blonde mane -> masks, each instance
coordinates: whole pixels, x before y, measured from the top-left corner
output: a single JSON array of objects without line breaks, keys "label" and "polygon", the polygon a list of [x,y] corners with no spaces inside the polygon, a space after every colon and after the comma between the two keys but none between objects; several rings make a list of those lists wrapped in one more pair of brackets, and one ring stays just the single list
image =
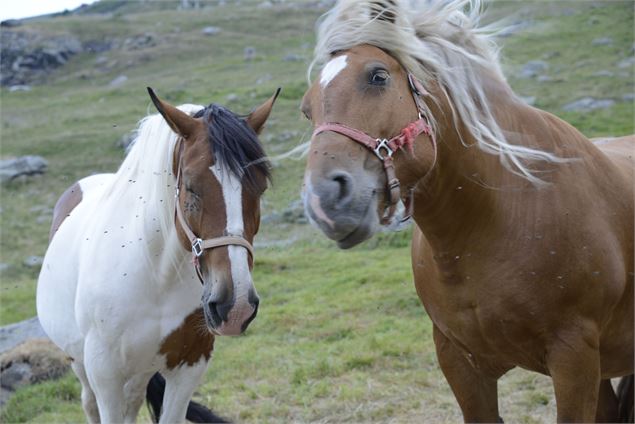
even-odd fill
[{"label": "blonde mane", "polygon": [[[536,184],[542,183],[526,165],[526,161],[539,160],[559,163],[563,160],[550,153],[509,143],[494,116],[483,88],[485,78],[496,78],[506,85],[506,81],[499,64],[498,49],[492,39],[493,27],[482,27],[478,25],[483,10],[481,0],[427,0],[341,0],[322,17],[317,26],[318,35],[314,59],[309,69],[309,77],[312,67],[326,63],[334,52],[346,50],[361,44],[371,44],[386,51],[425,84],[435,80],[451,104],[454,123],[458,131],[460,120],[480,149],[491,154],[498,155],[504,167]],[[436,123],[429,109],[426,114],[436,132]],[[510,96],[515,95],[509,88]]]}]

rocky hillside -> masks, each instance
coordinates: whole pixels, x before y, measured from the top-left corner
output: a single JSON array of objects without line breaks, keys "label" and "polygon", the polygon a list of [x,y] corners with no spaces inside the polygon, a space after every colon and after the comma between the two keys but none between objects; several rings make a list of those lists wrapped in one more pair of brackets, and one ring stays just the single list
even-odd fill
[{"label": "rocky hillside", "polygon": [[[333,0],[149,0],[141,1],[103,0],[77,10],[0,26],[0,138],[0,234],[0,325],[34,317],[35,282],[47,244],[52,208],[62,190],[84,175],[117,170],[137,122],[153,110],[144,87],[150,86],[172,103],[221,103],[240,113],[246,113],[280,86],[284,88],[262,138],[268,154],[274,158],[274,180],[263,201],[263,224],[257,239],[256,281],[263,306],[246,337],[218,341],[214,362],[197,398],[232,420],[253,422],[326,421],[458,421],[459,411],[436,365],[428,321],[414,293],[408,258],[409,233],[385,234],[350,252],[342,253],[306,224],[298,200],[304,161],[275,159],[309,137],[311,129],[298,111],[312,54],[315,22]],[[485,20],[505,19],[509,27],[499,35],[505,73],[515,91],[531,104],[564,118],[589,136],[633,134],[634,53],[632,1],[494,1]],[[1,414],[1,421],[70,422],[82,420],[78,385],[71,376],[59,382],[20,389]],[[519,371],[503,380],[500,387],[503,418],[516,422],[553,422],[553,396],[547,379]],[[6,163],[20,168],[21,176],[5,177]]]}]

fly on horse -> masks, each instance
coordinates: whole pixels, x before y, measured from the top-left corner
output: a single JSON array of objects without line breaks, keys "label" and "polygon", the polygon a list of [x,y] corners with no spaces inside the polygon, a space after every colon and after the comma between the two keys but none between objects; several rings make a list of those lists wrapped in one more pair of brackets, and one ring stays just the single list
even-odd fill
[{"label": "fly on horse", "polygon": [[[269,180],[269,164],[257,137],[269,115],[279,91],[244,119],[216,103],[208,106],[183,105],[177,108],[161,100],[148,88],[152,100],[160,114],[147,117],[141,123],[133,146],[117,173],[93,175],[76,182],[61,196],[55,208],[49,245],[38,281],[37,310],[43,328],[53,341],[72,358],[72,367],[82,384],[82,405],[89,421],[107,423],[134,422],[148,390],[149,400],[163,399],[162,405],[152,405],[161,422],[176,423],[198,414],[201,423],[218,420],[210,411],[188,403],[210,359],[215,336],[241,334],[256,316],[259,300],[252,280],[253,254],[252,243],[260,225],[259,200]],[[165,392],[154,393],[156,387]]]},{"label": "fly on horse", "polygon": [[[511,368],[520,367],[551,376],[555,391],[558,420],[583,422],[633,419],[633,152],[635,140],[632,136],[594,142],[557,117],[527,105],[513,93],[501,71],[493,42],[477,24],[481,8],[477,1],[402,2],[395,0],[340,0],[319,24],[315,63],[324,64],[320,74],[305,95],[301,109],[316,127],[309,145],[303,193],[305,209],[315,225],[342,248],[349,248],[371,237],[381,225],[395,218],[395,206],[401,199],[413,218],[412,263],[417,293],[431,319],[438,361],[467,422],[498,422],[497,380]],[[624,376],[616,396],[609,379]]]}]

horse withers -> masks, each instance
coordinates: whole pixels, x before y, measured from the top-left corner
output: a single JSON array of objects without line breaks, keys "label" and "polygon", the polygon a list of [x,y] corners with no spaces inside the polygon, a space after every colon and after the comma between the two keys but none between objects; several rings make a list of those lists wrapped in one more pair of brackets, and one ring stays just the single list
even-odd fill
[{"label": "horse withers", "polygon": [[[350,248],[371,237],[381,225],[395,219],[395,206],[401,198],[413,217],[412,265],[417,292],[432,321],[438,361],[467,422],[498,422],[497,380],[515,366],[552,376],[559,420],[580,422],[633,420],[633,177],[635,140],[633,136],[611,139],[595,144],[570,125],[550,114],[526,105],[513,92],[501,72],[493,43],[477,26],[479,3],[473,2],[471,11],[464,10],[467,1],[414,2],[414,9],[397,0],[342,0],[328,13],[319,26],[315,60],[326,65],[303,99],[302,110],[316,127],[309,146],[303,193],[306,212],[314,224],[342,248]],[[623,376],[617,396],[609,379]]]},{"label": "horse withers", "polygon": [[[269,179],[269,165],[257,136],[265,124],[279,91],[244,119],[215,103],[206,107],[186,105],[176,108],[161,100],[149,89],[150,96],[160,114],[147,117],[140,124],[135,142],[117,173],[96,175],[79,180],[62,195],[55,208],[50,242],[38,281],[37,310],[41,324],[51,339],[72,358],[72,367],[82,384],[82,405],[89,421],[107,423],[134,422],[148,387],[149,400],[162,399],[162,405],[152,406],[161,423],[182,422],[196,413],[203,422],[218,418],[188,402],[207,367],[216,335],[240,335],[256,316],[259,300],[251,275],[253,264],[253,239],[258,231],[260,218],[259,202]],[[155,388],[166,392],[153,394]]]}]

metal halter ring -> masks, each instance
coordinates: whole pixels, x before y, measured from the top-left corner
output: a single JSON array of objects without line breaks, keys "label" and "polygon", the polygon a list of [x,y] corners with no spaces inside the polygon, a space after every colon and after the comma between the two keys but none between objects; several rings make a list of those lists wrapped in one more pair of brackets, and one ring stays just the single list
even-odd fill
[{"label": "metal halter ring", "polygon": [[204,250],[202,244],[202,239],[198,238],[192,242],[192,252],[197,258],[201,256],[203,254]]},{"label": "metal halter ring", "polygon": [[[383,161],[387,157],[391,157],[395,153],[394,152],[387,143],[390,142],[386,139],[377,139],[378,144],[377,145],[373,150],[376,155],[379,159]],[[385,156],[382,156],[382,149],[384,150]]]}]

